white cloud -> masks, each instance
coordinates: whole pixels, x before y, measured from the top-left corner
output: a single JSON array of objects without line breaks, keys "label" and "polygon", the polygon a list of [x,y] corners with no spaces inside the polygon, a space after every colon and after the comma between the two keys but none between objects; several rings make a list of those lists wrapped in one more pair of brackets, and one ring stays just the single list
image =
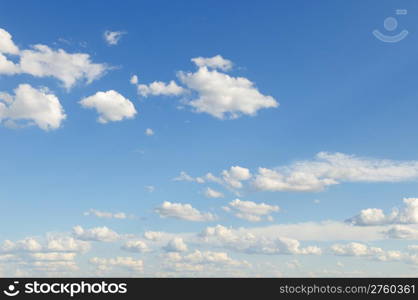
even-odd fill
[{"label": "white cloud", "polygon": [[278,236],[270,237],[259,235],[244,231],[238,231],[229,229],[221,225],[218,225],[214,227],[208,227],[200,233],[200,237],[206,242],[212,245],[229,249],[238,252],[250,254],[265,254],[269,255],[292,254],[315,254],[317,255],[321,254],[321,249],[316,246],[309,246],[304,248],[300,247],[300,242],[294,239]]},{"label": "white cloud", "polygon": [[404,207],[399,210],[395,208],[392,210],[390,214],[385,214],[382,209],[372,208],[361,210],[359,214],[347,220],[350,224],[361,226],[367,226],[391,224],[418,224],[418,198],[403,198]]},{"label": "white cloud", "polygon": [[146,188],[145,189],[149,192],[151,193],[155,191],[155,186],[149,185],[144,187]]},{"label": "white cloud", "polygon": [[361,158],[352,155],[348,155],[341,153],[333,153],[319,152],[313,161],[298,161],[288,166],[284,166],[276,169],[259,168],[258,173],[255,177],[253,184],[257,189],[267,191],[322,191],[325,187],[343,182],[396,182],[416,179],[418,176],[418,161],[399,161]]},{"label": "white cloud", "polygon": [[133,75],[130,79],[130,83],[134,85],[137,85],[138,83],[138,77],[137,75]]},{"label": "white cloud", "polygon": [[258,204],[254,202],[250,201],[243,201],[239,199],[235,199],[229,203],[229,205],[226,210],[231,212],[238,218],[244,219],[253,222],[258,222],[263,220],[263,217],[265,217],[269,220],[272,220],[270,214],[274,212],[279,212],[279,206],[270,205],[263,203]]},{"label": "white cloud", "polygon": [[215,69],[219,69],[225,71],[227,71],[231,69],[233,64],[230,60],[226,59],[224,59],[221,55],[217,55],[215,56],[210,58],[206,58],[202,57],[192,58],[191,61],[197,65],[195,66],[202,67],[206,67]]},{"label": "white cloud", "polygon": [[168,252],[184,252],[188,250],[187,244],[185,243],[183,239],[179,237],[175,237],[169,241],[163,249]]},{"label": "white cloud", "polygon": [[[92,63],[90,55],[83,53],[68,53],[62,49],[55,50],[45,45],[40,44],[34,45],[31,49],[19,50],[13,42],[10,34],[5,30],[0,28],[0,74],[4,74],[9,75],[21,73],[29,74],[36,77],[55,77],[63,83],[65,88],[69,89],[78,82],[83,80],[89,83],[101,77],[109,68],[106,64]],[[16,64],[6,58],[5,54],[17,55],[20,61]]]},{"label": "white cloud", "polygon": [[166,218],[166,217],[198,222],[211,221],[215,220],[217,218],[213,214],[209,213],[203,213],[198,210],[194,208],[189,204],[173,203],[166,201],[160,206],[155,209],[155,210],[161,217]]},{"label": "white cloud", "polygon": [[233,235],[242,236],[251,235],[259,237],[264,237],[268,239],[274,239],[278,237],[285,237],[301,241],[319,242],[340,241],[372,241],[381,240],[385,238],[383,231],[388,228],[384,226],[373,226],[365,227],[353,226],[343,222],[331,221],[323,221],[321,222],[308,222],[284,224],[277,224],[265,226],[259,226],[235,229],[227,228]]},{"label": "white cloud", "polygon": [[207,187],[207,188],[204,193],[206,197],[211,198],[223,198],[224,196],[224,194],[220,192],[210,188],[211,187]]},{"label": "white cloud", "polygon": [[73,233],[74,237],[80,240],[88,241],[92,241],[111,242],[116,240],[120,238],[119,234],[118,234],[112,230],[104,226],[105,227],[97,227],[89,229],[84,229],[83,227],[79,226],[75,226],[73,229]]},{"label": "white cloud", "polygon": [[347,256],[374,256],[383,254],[384,252],[381,248],[375,247],[370,247],[364,244],[353,242],[346,244],[336,244],[331,246],[331,252],[336,255]]},{"label": "white cloud", "polygon": [[201,184],[205,182],[205,180],[203,178],[199,177],[194,178],[187,173],[183,171],[181,171],[179,176],[178,176],[172,179],[175,181],[185,181],[201,183]]},{"label": "white cloud", "polygon": [[6,239],[0,247],[0,251],[5,253],[16,252],[37,252],[41,251],[43,247],[39,241],[33,238],[25,238],[25,239],[14,242]]},{"label": "white cloud", "polygon": [[28,84],[20,84],[14,91],[15,95],[10,95],[6,93],[2,93],[0,96],[0,120],[6,120],[10,126],[18,126],[18,124],[31,125],[35,125],[44,130],[51,130],[59,128],[61,125],[62,121],[66,119],[66,116],[58,98],[46,88],[42,88],[38,89],[34,88]]},{"label": "white cloud", "polygon": [[230,66],[230,61],[228,64],[221,56],[210,58],[198,58],[192,59],[199,67],[196,72],[179,72],[178,76],[181,82],[189,89],[197,93],[197,98],[186,103],[191,106],[199,113],[206,113],[220,119],[235,119],[243,115],[248,115],[255,116],[259,109],[268,108],[274,108],[279,106],[278,102],[272,97],[261,94],[249,79],[241,77],[232,77],[224,73],[219,72],[216,70],[209,70],[208,66],[217,68],[226,69]]},{"label": "white cloud", "polygon": [[132,252],[143,253],[148,251],[149,250],[147,245],[144,241],[138,240],[132,240],[125,242],[125,243],[121,248],[124,250]]},{"label": "white cloud", "polygon": [[100,64],[92,63],[89,55],[84,53],[77,53],[71,54],[66,52],[62,49],[54,50],[45,45],[34,45],[32,50],[21,50],[20,61],[19,65],[22,73],[26,73],[38,77],[54,77],[60,80],[64,85],[68,89],[81,80],[86,80],[87,84],[99,78],[105,73],[108,68],[105,64]]},{"label": "white cloud", "polygon": [[144,97],[148,97],[150,95],[156,96],[160,95],[173,96],[177,96],[182,94],[186,91],[182,87],[177,85],[175,81],[171,80],[168,84],[160,81],[155,81],[151,83],[148,85],[142,84],[138,84],[137,86],[138,94],[139,94]]},{"label": "white cloud", "polygon": [[119,257],[106,259],[104,258],[94,257],[89,260],[89,262],[97,267],[100,271],[110,271],[114,268],[118,268],[127,269],[131,271],[139,272],[143,271],[144,264],[142,260],[138,259],[135,259],[131,257]]},{"label": "white cloud", "polygon": [[46,247],[48,251],[59,252],[86,252],[90,249],[90,245],[88,242],[84,241],[77,240],[72,237],[53,237],[53,236],[48,238],[47,245]]},{"label": "white cloud", "polygon": [[384,234],[386,238],[393,239],[409,239],[413,240],[418,239],[418,229],[407,226],[400,225],[396,225],[382,232]]},{"label": "white cloud", "polygon": [[123,35],[127,33],[126,32],[120,31],[112,31],[106,30],[103,35],[106,42],[109,46],[117,45]]},{"label": "white cloud", "polygon": [[132,102],[114,90],[110,90],[105,92],[98,92],[94,95],[83,99],[79,102],[84,108],[94,108],[99,114],[98,122],[102,123],[106,123],[112,121],[120,121],[124,119],[129,119],[134,117],[137,112]]},{"label": "white cloud", "polygon": [[33,253],[29,254],[29,257],[35,260],[40,261],[73,261],[76,256],[76,253],[67,253],[57,252],[53,252],[45,253],[39,252],[37,253]]},{"label": "white cloud", "polygon": [[17,65],[13,62],[9,60],[8,60],[6,56],[0,53],[0,74],[12,75],[20,72],[18,65]]},{"label": "white cloud", "polygon": [[222,268],[223,273],[225,271],[225,267],[239,267],[244,266],[246,267],[250,265],[245,261],[240,261],[230,258],[228,254],[224,252],[205,251],[195,250],[194,252],[184,255],[177,252],[168,252],[165,256],[166,267],[173,270],[177,272],[181,271],[184,272],[201,272],[207,270],[211,270],[214,268]]},{"label": "white cloud", "polygon": [[155,241],[157,241],[161,239],[163,235],[163,233],[161,232],[150,231],[146,231],[144,234],[144,238],[148,240]]},{"label": "white cloud", "polygon": [[243,187],[242,182],[249,180],[252,176],[249,169],[243,167],[237,166],[233,166],[228,170],[222,170],[220,177],[214,176],[213,174],[209,173],[202,177],[194,177],[190,176],[187,172],[182,171],[178,177],[174,178],[175,181],[185,181],[196,182],[201,184],[207,182],[214,182],[225,186],[229,188],[239,189]]},{"label": "white cloud", "polygon": [[233,166],[228,170],[223,170],[222,173],[222,177],[225,183],[229,186],[233,188],[240,188],[242,187],[242,183],[240,182],[248,180],[251,178],[251,174],[249,170],[249,169],[238,166]]},{"label": "white cloud", "polygon": [[125,213],[121,212],[115,213],[107,212],[94,209],[90,209],[89,211],[85,212],[84,213],[85,216],[95,216],[99,218],[116,219],[127,219],[128,217]]},{"label": "white cloud", "polygon": [[154,131],[150,128],[147,128],[145,131],[145,135],[150,136],[154,135]]},{"label": "white cloud", "polygon": [[1,28],[0,29],[0,53],[11,54],[15,55],[19,54],[19,49],[13,42],[11,34],[5,30]]}]

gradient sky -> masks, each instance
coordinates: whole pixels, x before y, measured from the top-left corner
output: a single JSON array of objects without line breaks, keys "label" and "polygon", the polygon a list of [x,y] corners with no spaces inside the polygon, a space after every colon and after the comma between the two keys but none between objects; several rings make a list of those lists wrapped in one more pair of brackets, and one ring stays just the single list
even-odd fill
[{"label": "gradient sky", "polygon": [[[417,136],[418,80],[418,3],[414,1],[219,1],[28,1],[2,1],[0,13],[0,205],[0,276],[381,276],[418,276],[418,141]],[[388,43],[375,38],[373,29],[391,37],[407,29],[409,34],[400,42]],[[390,31],[383,23],[390,16],[398,21],[397,27]]]}]

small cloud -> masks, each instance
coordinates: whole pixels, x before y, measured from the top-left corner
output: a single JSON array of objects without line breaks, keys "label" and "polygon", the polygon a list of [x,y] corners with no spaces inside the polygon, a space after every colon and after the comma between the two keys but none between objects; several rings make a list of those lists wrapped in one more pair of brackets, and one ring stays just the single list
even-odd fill
[{"label": "small cloud", "polygon": [[153,130],[151,128],[147,128],[145,131],[145,135],[150,136],[154,135],[155,134]]},{"label": "small cloud", "polygon": [[94,216],[99,218],[116,219],[126,219],[128,218],[127,214],[126,214],[122,212],[113,213],[109,212],[101,211],[94,209],[90,209],[89,211],[85,212],[84,213],[85,216]]},{"label": "small cloud", "polygon": [[146,188],[145,189],[149,192],[151,193],[155,191],[155,186],[149,185],[144,187]]},{"label": "small cloud", "polygon": [[120,31],[110,31],[108,30],[104,32],[104,36],[105,40],[109,46],[117,45],[123,35],[127,33],[126,32]]},{"label": "small cloud", "polygon": [[137,85],[138,83],[138,76],[137,75],[133,75],[130,80],[130,83],[134,85]]}]

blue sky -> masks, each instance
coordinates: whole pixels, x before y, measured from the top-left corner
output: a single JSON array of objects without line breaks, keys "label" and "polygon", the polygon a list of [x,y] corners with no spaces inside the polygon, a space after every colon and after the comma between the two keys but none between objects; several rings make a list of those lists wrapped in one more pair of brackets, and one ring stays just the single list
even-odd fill
[{"label": "blue sky", "polygon": [[[45,1],[41,2],[4,1],[0,15],[0,169],[2,214],[0,220],[0,275],[9,276],[274,276],[416,276],[418,260],[415,244],[418,237],[418,164],[416,131],[417,91],[417,4],[413,1],[260,1],[229,1],[223,4],[204,1],[88,1]],[[407,29],[409,35],[395,43],[389,43],[374,37],[373,29],[391,37]],[[383,23],[389,17],[397,19],[397,28],[391,31]]]}]

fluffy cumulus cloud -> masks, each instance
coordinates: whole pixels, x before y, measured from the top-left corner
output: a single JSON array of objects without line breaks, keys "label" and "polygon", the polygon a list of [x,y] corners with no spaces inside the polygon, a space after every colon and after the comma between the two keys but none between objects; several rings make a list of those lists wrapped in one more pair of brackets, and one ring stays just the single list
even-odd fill
[{"label": "fluffy cumulus cloud", "polygon": [[199,57],[191,60],[198,66],[197,72],[179,72],[178,76],[180,80],[186,87],[197,95],[197,98],[186,103],[194,108],[197,113],[206,113],[214,117],[221,119],[235,119],[243,115],[248,115],[255,116],[260,109],[271,108],[275,108],[279,106],[278,102],[271,96],[264,95],[258,91],[253,82],[243,77],[233,77],[216,69],[226,70],[230,68],[231,63],[220,56],[216,56],[211,58],[205,58]]},{"label": "fluffy cumulus cloud", "polygon": [[182,94],[186,91],[174,81],[173,80],[168,83],[166,83],[159,81],[155,81],[149,84],[150,85],[141,84],[137,84],[137,88],[138,94],[144,97],[148,97],[149,95],[156,96],[160,95],[171,96],[177,96]]},{"label": "fluffy cumulus cloud", "polygon": [[25,239],[14,242],[6,239],[0,247],[0,251],[5,253],[12,252],[22,251],[25,252],[37,252],[41,251],[43,247],[39,241],[33,238],[25,238]]},{"label": "fluffy cumulus cloud", "polygon": [[194,64],[200,68],[201,67],[206,67],[215,69],[219,69],[225,71],[227,71],[231,69],[233,64],[230,60],[226,59],[225,59],[220,55],[216,55],[216,56],[209,58],[200,57],[192,58],[191,60]]},{"label": "fluffy cumulus cloud", "polygon": [[198,210],[194,208],[189,204],[173,203],[166,201],[161,205],[154,210],[162,217],[165,218],[174,218],[188,221],[201,222],[208,221],[212,221],[216,219],[214,215],[210,213],[203,213]]},{"label": "fluffy cumulus cloud", "polygon": [[35,88],[28,84],[20,84],[14,91],[14,96],[6,93],[0,93],[0,121],[5,121],[5,124],[12,127],[26,126],[35,125],[44,130],[51,130],[59,128],[61,124],[66,118],[63,107],[61,105],[59,99],[46,88]]},{"label": "fluffy cumulus cloud", "polygon": [[259,168],[258,173],[255,177],[253,184],[257,189],[267,191],[299,191],[306,192],[323,190],[327,186],[338,184],[342,182],[396,182],[416,179],[418,176],[418,161],[400,161],[372,159],[358,157],[341,153],[333,153],[319,152],[313,161],[299,161],[287,166],[280,167],[275,169]]},{"label": "fluffy cumulus cloud", "polygon": [[60,252],[82,252],[80,253],[86,252],[91,249],[90,248],[90,243],[83,241],[72,238],[74,237],[62,236],[52,236],[48,238],[46,247],[49,251]]},{"label": "fluffy cumulus cloud", "polygon": [[45,45],[37,44],[31,49],[21,51],[19,65],[22,73],[26,73],[38,77],[54,77],[61,81],[68,90],[70,88],[80,80],[85,80],[88,84],[99,78],[105,73],[108,68],[106,65],[102,64],[92,63],[89,55],[84,53],[68,53],[62,49],[54,50]]},{"label": "fluffy cumulus cloud", "polygon": [[[12,75],[20,73],[29,74],[36,77],[53,77],[61,81],[65,88],[69,89],[74,86],[77,82],[82,81],[89,83],[101,77],[110,68],[105,64],[93,63],[89,54],[81,53],[68,53],[62,49],[55,50],[45,45],[38,44],[29,49],[21,50],[15,45],[10,34],[5,30],[0,28],[0,74]],[[5,55],[16,55],[19,60],[16,64],[9,60]]]},{"label": "fluffy cumulus cloud", "polygon": [[127,32],[119,31],[112,31],[106,30],[103,35],[104,38],[107,44],[111,46],[116,45],[118,44],[121,38]]},{"label": "fluffy cumulus cloud", "polygon": [[140,240],[132,240],[125,242],[125,243],[121,248],[126,251],[132,252],[143,253],[148,251],[149,249],[147,245],[144,241]]},{"label": "fluffy cumulus cloud", "polygon": [[194,72],[185,72],[181,71],[177,73],[177,77],[184,86],[184,88],[172,80],[168,84],[160,81],[155,81],[149,84],[138,84],[138,78],[135,74],[129,82],[137,86],[138,94],[143,97],[163,95],[173,96],[177,96],[185,94],[196,95],[195,99],[183,100],[182,102],[190,106],[198,113],[206,113],[219,119],[235,119],[243,115],[248,115],[252,116],[256,115],[259,110],[269,108],[275,108],[280,105],[272,96],[264,95],[258,90],[253,82],[246,78],[242,77],[233,77],[223,72],[232,69],[232,62],[218,55],[208,58],[202,57],[191,58],[191,61],[199,68]]},{"label": "fluffy cumulus cloud", "polygon": [[221,225],[218,225],[214,227],[208,227],[201,232],[199,236],[207,243],[211,245],[226,248],[238,252],[250,254],[263,254],[270,255],[293,254],[314,254],[318,255],[322,253],[321,249],[316,246],[301,247],[300,242],[297,240],[289,238],[277,236],[273,237],[268,237],[247,232],[234,231]]},{"label": "fluffy cumulus cloud", "polygon": [[85,216],[94,216],[99,218],[114,219],[127,219],[128,217],[126,213],[120,212],[115,213],[102,211],[94,209],[90,209],[89,211],[85,212],[84,213]]},{"label": "fluffy cumulus cloud", "polygon": [[181,237],[176,237],[172,239],[164,246],[164,250],[168,252],[184,252],[188,250],[188,249],[187,245]]},{"label": "fluffy cumulus cloud", "polygon": [[193,252],[183,255],[177,252],[170,252],[165,255],[165,267],[171,270],[178,272],[192,272],[190,273],[199,272],[213,270],[217,268],[221,268],[224,272],[226,267],[245,267],[249,266],[249,263],[245,261],[240,261],[230,258],[228,254],[224,252],[202,251],[196,249]]},{"label": "fluffy cumulus cloud", "polygon": [[12,35],[4,29],[0,28],[0,53],[11,54],[15,55],[19,54],[19,49],[14,43],[12,39]]},{"label": "fluffy cumulus cloud", "polygon": [[83,227],[79,226],[75,226],[73,229],[73,233],[74,237],[80,240],[89,241],[112,242],[118,240],[120,237],[120,235],[112,230],[104,226],[102,227],[97,227],[89,229],[84,229]]},{"label": "fluffy cumulus cloud", "polygon": [[110,122],[133,118],[137,112],[132,102],[114,90],[110,90],[105,92],[98,92],[94,95],[83,99],[79,103],[85,108],[95,109],[99,113],[98,122],[105,124],[104,123]]},{"label": "fluffy cumulus cloud", "polygon": [[129,257],[123,257],[109,258],[107,259],[105,258],[94,257],[89,260],[89,263],[97,267],[99,272],[107,272],[111,271],[115,269],[124,269],[133,272],[139,272],[143,271],[144,264],[142,260]]},{"label": "fluffy cumulus cloud", "polygon": [[336,255],[347,256],[374,256],[383,254],[383,250],[381,248],[375,247],[370,247],[364,244],[353,242],[346,244],[336,244],[331,246],[331,252]]},{"label": "fluffy cumulus cloud", "polygon": [[145,239],[152,241],[157,241],[161,239],[163,237],[163,233],[161,232],[149,231],[147,231],[143,233]]},{"label": "fluffy cumulus cloud", "polygon": [[350,224],[361,226],[370,226],[390,224],[418,224],[418,198],[403,198],[404,206],[400,209],[394,208],[390,213],[386,214],[380,209],[376,208],[372,208],[361,210],[359,214],[347,220]]},{"label": "fluffy cumulus cloud", "polygon": [[270,214],[279,211],[279,206],[264,204],[266,203],[257,203],[250,201],[243,201],[239,199],[235,199],[228,204],[228,206],[224,207],[224,210],[232,213],[238,218],[244,219],[248,221],[254,222],[258,222],[263,220],[264,218],[270,221],[274,220]]},{"label": "fluffy cumulus cloud", "polygon": [[204,195],[209,198],[223,198],[224,196],[224,194],[223,193],[213,189],[209,187],[204,191]]},{"label": "fluffy cumulus cloud", "polygon": [[331,246],[330,251],[333,255],[343,256],[364,257],[370,260],[385,262],[402,262],[409,265],[418,265],[418,256],[416,252],[416,245],[411,245],[407,247],[406,251],[392,250],[384,250],[378,247],[371,247],[365,244],[357,243],[352,242],[348,244],[338,244]]},{"label": "fluffy cumulus cloud", "polygon": [[75,259],[79,253],[84,253],[90,249],[89,242],[80,241],[68,236],[55,236],[51,235],[44,239],[34,238],[30,237],[15,241],[5,240],[0,246],[0,257],[0,261],[7,261],[7,264],[13,265],[15,269],[24,268],[25,272],[21,274],[31,275],[54,276],[60,276],[72,274],[71,272],[78,270]]}]

